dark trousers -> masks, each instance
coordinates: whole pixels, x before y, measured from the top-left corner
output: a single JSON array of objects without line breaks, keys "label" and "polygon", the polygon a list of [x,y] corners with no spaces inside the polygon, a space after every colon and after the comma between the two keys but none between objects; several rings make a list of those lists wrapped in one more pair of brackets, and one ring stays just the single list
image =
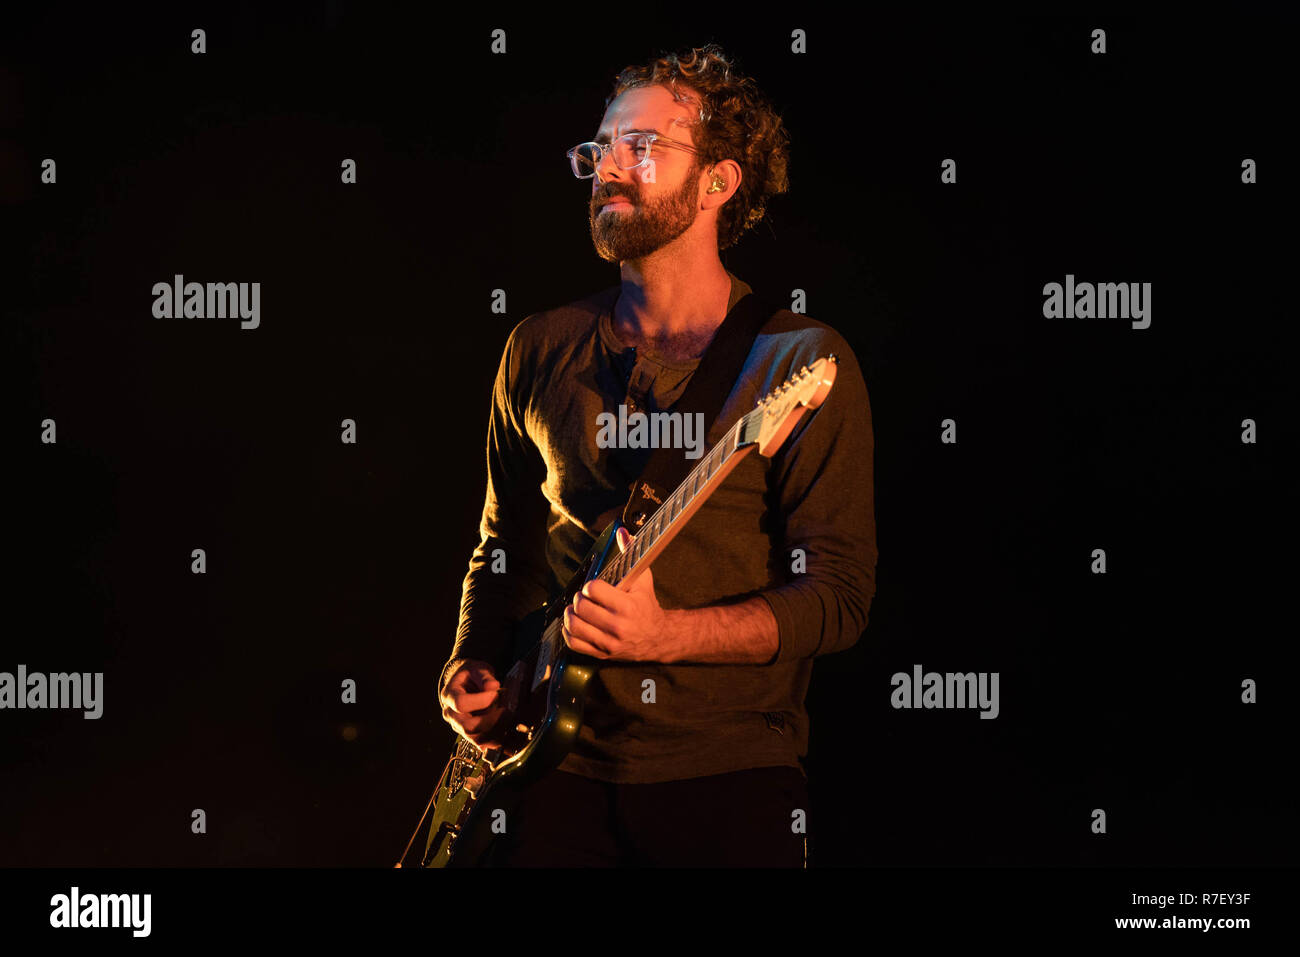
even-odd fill
[{"label": "dark trousers", "polygon": [[554,769],[523,790],[482,863],[490,867],[806,867],[806,821],[811,817],[806,780],[800,768],[766,767],[669,782],[648,784],[613,784]]}]

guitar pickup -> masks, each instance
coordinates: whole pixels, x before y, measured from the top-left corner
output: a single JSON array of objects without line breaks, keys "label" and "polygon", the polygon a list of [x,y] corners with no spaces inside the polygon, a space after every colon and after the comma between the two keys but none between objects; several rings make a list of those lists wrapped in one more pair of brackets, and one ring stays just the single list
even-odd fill
[{"label": "guitar pickup", "polygon": [[552,671],[550,650],[549,643],[544,641],[539,652],[539,658],[532,684],[532,691],[536,691],[538,687],[550,678]]}]

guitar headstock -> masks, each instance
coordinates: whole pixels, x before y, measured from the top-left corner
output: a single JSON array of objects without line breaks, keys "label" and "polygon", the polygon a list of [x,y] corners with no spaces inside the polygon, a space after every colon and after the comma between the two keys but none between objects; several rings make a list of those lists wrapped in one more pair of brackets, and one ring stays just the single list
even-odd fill
[{"label": "guitar headstock", "polygon": [[816,409],[823,403],[834,382],[837,369],[837,358],[832,354],[817,360],[810,366],[804,366],[787,381],[760,400],[751,416],[761,416],[756,439],[759,453],[770,458],[786,439],[806,409]]}]

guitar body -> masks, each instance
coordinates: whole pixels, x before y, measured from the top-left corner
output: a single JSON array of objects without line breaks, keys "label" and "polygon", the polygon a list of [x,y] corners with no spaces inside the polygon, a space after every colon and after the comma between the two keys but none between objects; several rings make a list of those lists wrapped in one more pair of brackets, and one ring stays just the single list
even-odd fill
[{"label": "guitar body", "polygon": [[616,519],[607,527],[561,593],[521,621],[516,629],[514,662],[502,681],[503,725],[509,728],[503,747],[483,753],[462,738],[445,769],[426,816],[417,833],[423,846],[420,867],[471,866],[480,862],[492,840],[494,812],[503,811],[508,815],[523,789],[547,771],[559,765],[575,744],[583,721],[586,686],[594,671],[594,660],[569,649],[562,641],[544,641],[548,631],[556,638],[564,610],[589,579],[598,575],[617,548],[615,534],[622,521]]},{"label": "guitar body", "polygon": [[560,594],[521,621],[515,634],[513,663],[503,678],[497,701],[504,711],[495,737],[504,743],[485,752],[461,736],[398,867],[409,866],[407,856],[416,846],[419,867],[465,866],[479,863],[492,841],[501,811],[508,815],[525,787],[562,762],[577,740],[583,721],[586,687],[598,663],[596,659],[571,651],[562,639],[562,613],[589,579],[597,577],[626,592],[738,463],[754,449],[768,458],[780,448],[806,410],[820,407],[835,380],[836,362],[833,354],[805,366],[740,419],[650,516],[639,515],[637,530],[625,552],[618,550],[616,533],[623,523],[617,518],[604,531]]}]

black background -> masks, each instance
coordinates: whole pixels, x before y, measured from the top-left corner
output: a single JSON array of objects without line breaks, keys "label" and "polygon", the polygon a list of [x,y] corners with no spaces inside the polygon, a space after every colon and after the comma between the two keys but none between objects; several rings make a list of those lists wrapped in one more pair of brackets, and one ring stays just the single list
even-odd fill
[{"label": "black background", "polygon": [[[506,335],[517,321],[619,281],[616,268],[594,256],[586,219],[590,184],[572,179],[564,150],[594,134],[616,72],[660,53],[716,40],[771,95],[792,133],[791,192],[722,261],[756,288],[807,291],[807,312],[846,335],[865,371],[874,417],[879,570],[869,629],[853,650],[817,661],[811,693],[812,864],[1254,865],[1294,861],[1295,831],[1283,773],[1293,761],[1292,622],[1282,595],[1286,558],[1281,454],[1293,435],[1281,400],[1295,305],[1294,19],[953,18],[884,19],[798,9],[772,20],[742,8],[639,14],[633,7],[403,13],[335,3],[282,12],[253,5],[94,11],[55,6],[4,32],[0,96],[5,335],[9,574],[1,670],[105,672],[104,717],[57,710],[0,713],[0,863],[11,865],[391,865],[417,822],[453,742],[433,700],[433,679],[451,648],[465,566],[477,540],[488,395]],[[999,671],[1002,713],[893,710],[889,677],[918,663],[928,671]],[[262,282],[262,324],[153,319],[151,286],[178,273],[190,281]],[[1042,287],[1070,273],[1083,282],[1152,282],[1152,322],[1044,319]],[[358,445],[339,443],[341,419],[358,421]],[[1242,679],[1259,681],[1259,704],[1240,703]],[[958,421],[958,445],[939,443],[942,419]],[[44,157],[58,161],[58,185],[39,182]],[[192,548],[207,550],[208,574],[190,574]],[[1242,418],[1258,422],[1258,445],[1240,443]],[[807,30],[808,54],[790,53],[791,29]],[[189,53],[193,27],[207,30],[207,54]],[[190,833],[191,809],[206,809],[208,834]],[[1107,54],[1090,53],[1092,28],[1107,29]],[[357,160],[358,184],[340,184],[343,158]],[[1243,158],[1257,160],[1259,184],[1241,184]],[[358,703],[339,702],[342,679],[358,681]],[[57,420],[57,445],[39,443],[44,418]],[[1091,809],[1106,810],[1108,834],[1091,834]],[[489,311],[494,288],[507,290],[508,315]],[[507,55],[489,52],[494,28],[507,30]],[[938,180],[946,157],[958,161],[957,185]],[[1108,574],[1089,572],[1096,547],[1107,550]]]}]

